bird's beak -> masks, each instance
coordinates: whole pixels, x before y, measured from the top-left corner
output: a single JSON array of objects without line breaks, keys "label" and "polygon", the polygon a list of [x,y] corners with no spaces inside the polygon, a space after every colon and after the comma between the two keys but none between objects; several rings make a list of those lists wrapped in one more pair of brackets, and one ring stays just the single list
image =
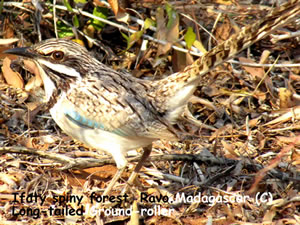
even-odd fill
[{"label": "bird's beak", "polygon": [[29,51],[29,47],[24,47],[20,48],[17,48],[9,49],[3,52],[6,54],[10,54],[14,55],[21,56],[28,58],[34,58],[35,56],[35,54]]}]

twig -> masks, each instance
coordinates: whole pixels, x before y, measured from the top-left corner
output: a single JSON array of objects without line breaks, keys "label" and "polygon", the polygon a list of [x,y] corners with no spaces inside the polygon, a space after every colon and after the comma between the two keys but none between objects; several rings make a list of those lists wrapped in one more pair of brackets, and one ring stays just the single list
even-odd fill
[{"label": "twig", "polygon": [[270,37],[271,35],[271,41],[272,43],[276,43],[281,40],[288,39],[293,37],[297,37],[300,36],[300,31],[295,31],[297,32],[289,32],[288,34],[278,35],[271,34]]},{"label": "twig", "polygon": [[[58,162],[64,165],[61,169],[60,167],[59,170],[74,169],[81,169],[102,166],[108,164],[115,164],[112,158],[97,159],[93,158],[74,158],[61,154],[54,153],[28,148],[21,146],[12,146],[10,147],[0,147],[0,153],[13,153],[33,155],[39,156],[43,158],[50,159]],[[235,165],[238,160],[229,159],[217,157],[211,155],[201,154],[166,154],[162,155],[150,156],[147,160],[148,162],[161,161],[180,161],[203,162],[218,165]],[[282,172],[275,169],[271,169],[268,173],[273,176],[281,180],[286,181],[292,181],[300,182],[300,177],[293,178]],[[255,164],[248,160],[244,160],[244,167],[248,169],[255,169],[258,171],[264,168],[259,164]],[[139,157],[128,158],[128,162],[139,162]],[[174,179],[180,179],[180,182],[186,183],[182,179],[178,178]],[[197,182],[200,184],[201,182]]]},{"label": "twig", "polygon": [[34,13],[33,11],[27,8],[23,7],[25,5],[32,4],[30,3],[26,3],[10,2],[3,2],[3,6],[8,7],[16,7],[25,11],[32,13]]},{"label": "twig", "polygon": [[229,63],[238,64],[242,66],[257,67],[274,67],[278,68],[291,67],[300,67],[300,64],[298,63],[292,64],[288,63],[290,64],[265,64],[253,63],[249,63],[241,62],[234,60],[230,60],[228,61]]},{"label": "twig", "polygon": [[53,19],[54,27],[55,37],[58,38],[57,24],[56,13],[56,0],[53,0]]}]

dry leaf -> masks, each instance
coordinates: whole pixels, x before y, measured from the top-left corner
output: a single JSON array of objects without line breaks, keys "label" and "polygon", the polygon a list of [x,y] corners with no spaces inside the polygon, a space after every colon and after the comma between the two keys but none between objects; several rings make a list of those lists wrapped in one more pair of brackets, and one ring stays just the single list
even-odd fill
[{"label": "dry leaf", "polygon": [[292,100],[292,95],[293,95],[291,91],[286,88],[279,88],[279,96],[280,104],[280,108],[289,108],[294,106],[293,99]]},{"label": "dry leaf", "polygon": [[4,27],[1,29],[4,31],[3,36],[6,40],[7,39],[14,38],[15,34],[14,36],[14,30],[13,25],[10,21],[9,17],[5,17],[4,23]]},{"label": "dry leaf", "polygon": [[289,79],[293,81],[300,81],[300,76],[292,73],[289,75]]},{"label": "dry leaf", "polygon": [[299,119],[300,117],[300,106],[296,106],[298,107],[293,107],[293,108],[287,111],[287,112],[273,120],[263,125],[263,126],[267,126],[278,123],[283,123],[289,120],[294,117],[295,119]]},{"label": "dry leaf", "polygon": [[162,8],[158,8],[157,11],[156,17],[157,25],[157,30],[156,35],[159,40],[167,41],[168,42],[164,45],[160,45],[158,46],[157,55],[158,56],[166,54],[170,49],[172,44],[177,41],[178,41],[179,33],[179,18],[177,14],[176,14],[175,18],[172,18],[172,22],[169,21],[169,27],[167,27],[166,19],[165,19],[164,15],[164,11]]},{"label": "dry leaf", "polygon": [[106,181],[106,179],[114,176],[117,170],[118,169],[114,166],[110,165],[104,165],[106,166],[89,168],[78,170],[73,171],[72,176],[67,176],[69,182],[71,186],[81,186],[85,183],[87,178],[101,180]]},{"label": "dry leaf", "polygon": [[204,53],[208,52],[207,51],[202,42],[197,40],[195,40],[193,44],[193,46],[197,48],[200,52],[204,54]]},{"label": "dry leaf", "polygon": [[296,165],[294,166],[300,165],[300,154],[299,150],[297,150],[293,149],[292,152],[291,158],[292,162],[292,165]]},{"label": "dry leaf", "polygon": [[297,139],[298,138],[294,136],[294,137],[279,136],[277,136],[276,139],[280,142],[279,144],[285,143],[287,144],[295,142]]},{"label": "dry leaf", "polygon": [[29,111],[33,111],[42,104],[39,102],[29,102],[27,103],[26,104],[26,105]]},{"label": "dry leaf", "polygon": [[217,4],[227,5],[231,5],[236,2],[235,1],[235,0],[230,1],[232,0],[215,0]]},{"label": "dry leaf", "polygon": [[[230,155],[234,156],[235,159],[237,155],[238,156],[235,152],[234,149],[234,145],[230,144],[223,140],[221,140],[221,142],[223,146],[227,153],[230,153]],[[228,157],[228,154],[225,155]]]},{"label": "dry leaf", "polygon": [[251,119],[249,122],[249,127],[252,127],[250,128],[257,126],[259,123],[261,119],[261,117],[256,117],[258,118]]},{"label": "dry leaf", "polygon": [[29,60],[23,60],[24,65],[26,70],[27,70],[31,73],[35,75],[37,78],[36,82],[39,82],[37,83],[41,85],[38,86],[41,86],[42,82],[42,80],[38,69],[35,63]]},{"label": "dry leaf", "polygon": [[266,224],[271,224],[273,220],[274,216],[275,218],[276,213],[276,209],[277,208],[273,207],[269,210],[267,210],[263,218],[263,223]]},{"label": "dry leaf", "polygon": [[42,150],[47,150],[49,146],[49,144],[41,143],[41,142],[40,138],[36,137],[32,137],[34,138],[26,138],[21,141],[20,140],[20,144],[21,144],[26,147],[29,148],[37,149]]},{"label": "dry leaf", "polygon": [[232,28],[230,22],[228,18],[226,17],[224,21],[221,25],[217,27],[215,36],[219,41],[219,39],[225,41],[223,40],[227,40],[230,37],[231,29]]},{"label": "dry leaf", "polygon": [[[157,10],[156,17],[157,25],[157,29],[156,36],[158,40],[162,40],[164,41],[166,40],[167,32],[166,24],[166,20],[164,17],[164,12],[162,8],[158,8]],[[171,43],[167,43],[164,45],[159,45],[158,47],[157,54],[158,56],[166,53],[171,47]]]},{"label": "dry leaf", "polygon": [[[268,75],[267,75],[262,67],[253,67],[243,66],[243,67],[248,73],[252,75],[253,79],[257,80],[259,82],[263,79],[264,79],[263,81],[265,85],[269,92],[269,93],[273,94],[274,90],[273,83]],[[264,63],[269,55],[269,53],[268,51],[264,51],[261,57],[260,63]],[[251,59],[246,58],[242,57],[239,57],[239,61],[246,63],[254,63],[256,62]]]},{"label": "dry leaf", "polygon": [[10,193],[14,191],[18,183],[20,183],[24,178],[24,174],[19,172],[7,172],[5,173],[0,173],[0,193]]},{"label": "dry leaf", "polygon": [[0,45],[9,45],[14,43],[20,40],[17,38],[10,38],[8,39],[0,39]]},{"label": "dry leaf", "polygon": [[19,73],[13,71],[10,67],[11,61],[10,59],[6,57],[3,61],[2,72],[3,70],[3,75],[5,79],[8,84],[13,86],[14,87],[19,88],[23,88],[24,87],[24,83],[23,79]]},{"label": "dry leaf", "polygon": [[264,50],[260,58],[260,59],[259,63],[262,64],[266,63],[270,54],[271,54],[271,52],[267,50]]},{"label": "dry leaf", "polygon": [[108,2],[110,5],[115,15],[117,20],[121,22],[127,23],[129,19],[129,15],[127,14],[125,9],[121,7],[118,3],[118,0],[108,0]]},{"label": "dry leaf", "polygon": [[185,67],[193,63],[193,59],[191,55],[189,53],[185,53],[178,51],[174,51],[172,59],[172,67],[174,72],[182,71]]},{"label": "dry leaf", "polygon": [[253,93],[253,97],[254,97],[260,100],[261,101],[265,101],[267,98],[267,94],[264,92],[257,90]]},{"label": "dry leaf", "polygon": [[115,15],[117,15],[119,10],[118,0],[108,0],[108,2],[111,7],[111,8]]},{"label": "dry leaf", "polygon": [[[259,67],[253,67],[243,66],[244,69],[250,74],[251,74],[254,79],[259,81],[264,78],[264,76],[265,72],[263,68]],[[239,57],[239,61],[245,63],[254,63],[256,62],[251,59],[250,59],[243,57]]]}]

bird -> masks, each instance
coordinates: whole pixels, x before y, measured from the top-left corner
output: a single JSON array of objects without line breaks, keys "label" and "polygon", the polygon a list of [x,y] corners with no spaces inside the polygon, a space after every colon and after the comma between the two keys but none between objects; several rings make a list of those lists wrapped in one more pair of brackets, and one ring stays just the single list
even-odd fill
[{"label": "bird", "polygon": [[46,100],[52,117],[57,124],[65,133],[91,147],[111,154],[119,169],[105,190],[103,194],[108,194],[122,174],[127,165],[126,152],[133,149],[143,148],[142,156],[129,179],[129,184],[133,181],[152,150],[152,142],[160,139],[177,140],[178,136],[173,127],[181,116],[189,99],[197,87],[201,76],[207,73],[218,65],[231,58],[243,50],[299,16],[300,0],[291,0],[286,3],[272,10],[265,17],[251,25],[242,28],[240,32],[233,35],[227,40],[213,48],[181,71],[172,74],[162,79],[156,80],[147,80],[134,77],[129,73],[117,71],[100,62],[94,57],[82,46],[72,41],[63,39],[49,39],[28,47],[8,49],[5,53],[17,55],[30,60],[36,64],[44,85]]}]

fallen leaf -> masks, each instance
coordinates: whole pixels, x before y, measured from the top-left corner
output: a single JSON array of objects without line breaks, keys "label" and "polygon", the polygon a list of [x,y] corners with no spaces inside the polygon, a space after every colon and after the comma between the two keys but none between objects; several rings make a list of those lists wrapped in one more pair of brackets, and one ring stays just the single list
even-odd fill
[{"label": "fallen leaf", "polygon": [[279,96],[280,104],[280,108],[289,108],[294,106],[294,103],[292,98],[293,94],[291,91],[286,88],[279,88]]},{"label": "fallen leaf", "polygon": [[127,23],[129,19],[129,16],[125,9],[119,5],[118,0],[108,0],[109,3],[115,15],[117,20],[121,22]]},{"label": "fallen leaf", "polygon": [[298,166],[296,165],[300,165],[300,153],[298,149],[298,152],[295,148],[294,150],[293,148],[291,157],[292,165]]},{"label": "fallen leaf", "polygon": [[219,41],[219,39],[225,41],[223,40],[227,40],[230,36],[232,27],[230,22],[228,18],[226,17],[224,21],[221,25],[217,27],[215,36]]},{"label": "fallen leaf", "polygon": [[268,123],[263,124],[262,126],[267,126],[272,125],[278,123],[283,123],[288,121],[292,119],[291,118],[299,119],[300,117],[300,107],[298,106],[296,107],[294,107],[290,109],[282,115],[273,120],[268,122]]},{"label": "fallen leaf", "polygon": [[172,59],[172,67],[174,72],[182,71],[185,67],[193,63],[193,59],[191,55],[189,53],[185,53],[178,51],[174,51]]},{"label": "fallen leaf", "polygon": [[234,145],[232,144],[230,144],[223,140],[221,140],[221,142],[223,146],[226,151],[226,157],[230,158],[234,157],[233,158],[239,157],[238,156],[234,150]]},{"label": "fallen leaf", "polygon": [[235,0],[230,1],[232,0],[216,0],[217,5],[218,4],[227,5],[231,5],[236,2],[235,1]]},{"label": "fallen leaf", "polygon": [[30,78],[28,82],[27,82],[25,86],[25,90],[28,91],[34,90],[39,87],[41,87],[43,83],[39,72],[37,67],[35,63],[29,60],[23,60],[24,65],[26,70],[27,70],[31,73],[35,75],[34,77]]},{"label": "fallen leaf", "polygon": [[17,38],[9,38],[7,39],[0,39],[0,45],[9,45],[14,43],[20,40]]},{"label": "fallen leaf", "polygon": [[23,88],[24,87],[24,83],[23,79],[19,73],[13,71],[10,67],[11,61],[10,59],[6,57],[3,61],[2,72],[3,70],[3,75],[5,79],[8,84],[13,86],[14,87],[19,88]]},{"label": "fallen leaf", "polygon": [[[259,67],[255,67],[243,66],[244,69],[250,74],[251,74],[254,79],[259,81],[264,78],[264,76],[265,72],[263,68]],[[253,63],[253,64],[256,62],[251,59],[250,59],[243,57],[239,57],[239,61],[245,63]]]},{"label": "fallen leaf", "polygon": [[4,27],[1,29],[6,32],[3,33],[3,37],[7,39],[13,38],[15,36],[14,31],[14,27],[12,23],[10,21],[9,17],[5,17],[4,22]]},{"label": "fallen leaf", "polygon": [[278,144],[285,143],[287,144],[295,142],[297,139],[297,137],[290,137],[282,136],[277,136],[276,139],[281,142]]},{"label": "fallen leaf", "polygon": [[159,40],[167,41],[168,42],[164,45],[161,44],[158,46],[157,55],[158,56],[166,54],[171,48],[171,45],[177,41],[178,41],[179,33],[179,18],[178,14],[170,5],[166,5],[166,11],[168,15],[168,21],[166,24],[166,20],[164,16],[164,11],[162,8],[158,8],[157,11],[156,17],[157,25],[157,30],[156,35]]},{"label": "fallen leaf", "polygon": [[96,167],[73,171],[72,176],[67,176],[68,180],[72,186],[81,186],[86,182],[87,178],[95,179],[100,180],[107,181],[107,178],[113,177],[115,174],[117,170],[118,169],[114,166],[110,165],[106,165],[101,167]]}]

